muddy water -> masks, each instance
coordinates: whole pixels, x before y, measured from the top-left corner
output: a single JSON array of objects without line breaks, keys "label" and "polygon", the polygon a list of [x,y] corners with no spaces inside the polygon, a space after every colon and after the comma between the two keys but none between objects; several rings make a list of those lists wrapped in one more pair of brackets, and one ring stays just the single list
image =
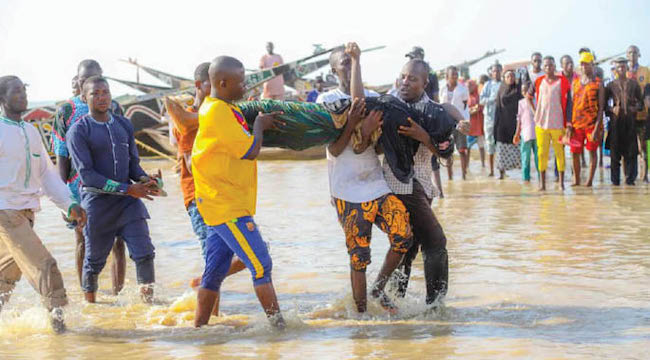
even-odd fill
[{"label": "muddy water", "polygon": [[[250,276],[244,272],[227,279],[223,286],[221,318],[213,317],[208,328],[193,329],[194,294],[186,283],[203,270],[198,246],[183,208],[177,178],[169,171],[165,172],[168,196],[147,204],[152,216],[150,227],[156,247],[157,284],[155,306],[143,306],[137,298],[133,263],[128,264],[126,290],[117,297],[109,295],[109,272],[107,268],[100,279],[99,304],[83,304],[74,268],[73,233],[62,226],[57,209],[46,199],[35,228],[61,265],[71,302],[66,311],[69,332],[61,336],[53,335],[37,297],[27,283],[22,281],[0,317],[0,358],[154,358],[158,359],[273,358],[303,359],[386,358],[512,359],[525,358],[647,358],[650,345],[650,198],[648,186],[612,188],[599,172],[594,189],[569,189],[563,193],[551,186],[546,195],[539,194],[533,185],[522,185],[516,170],[504,181],[488,178],[475,160],[468,180],[443,181],[446,198],[434,200],[433,208],[447,232],[450,257],[450,291],[443,307],[432,312],[424,304],[424,282],[421,259],[416,260],[414,279],[397,317],[389,318],[374,303],[362,318],[353,312],[344,239],[329,201],[326,162],[260,162],[258,214],[256,218],[265,239],[270,242],[274,266],[274,281],[289,328],[281,334],[270,330],[253,295]],[[370,265],[368,277],[374,279],[387,247],[387,238],[375,230],[372,246],[375,261]]]}]

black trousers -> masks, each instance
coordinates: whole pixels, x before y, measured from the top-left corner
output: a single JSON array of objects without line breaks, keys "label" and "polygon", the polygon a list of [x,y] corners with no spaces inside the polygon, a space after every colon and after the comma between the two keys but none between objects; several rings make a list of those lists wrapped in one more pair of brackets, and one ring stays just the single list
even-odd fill
[{"label": "black trousers", "polygon": [[618,118],[613,118],[610,130],[609,136],[611,163],[611,180],[614,185],[620,185],[620,169],[621,157],[625,163],[626,179],[627,185],[633,185],[638,174],[637,164],[638,150],[634,116],[626,116],[624,115]]},{"label": "black trousers", "polygon": [[409,212],[411,227],[414,235],[412,246],[406,254],[398,268],[401,272],[394,272],[397,285],[397,295],[403,297],[407,289],[410,276],[412,263],[421,247],[423,256],[426,287],[426,303],[430,304],[434,302],[440,297],[445,295],[448,289],[448,256],[446,248],[447,241],[441,225],[436,218],[431,207],[431,200],[427,196],[422,186],[414,179],[413,193],[406,195],[395,195],[402,201]]}]

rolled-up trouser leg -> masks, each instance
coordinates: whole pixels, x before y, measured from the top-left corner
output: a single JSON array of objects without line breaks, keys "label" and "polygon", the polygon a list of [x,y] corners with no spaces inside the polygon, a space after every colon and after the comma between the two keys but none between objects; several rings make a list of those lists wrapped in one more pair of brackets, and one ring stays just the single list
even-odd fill
[{"label": "rolled-up trouser leg", "polygon": [[149,233],[148,225],[146,219],[138,219],[125,225],[118,234],[123,238],[129,251],[130,258],[136,263],[136,274],[138,284],[151,284],[155,282],[154,260],[155,254],[153,245]]},{"label": "rolled-up trouser leg", "polygon": [[66,305],[67,299],[62,277],[55,260],[43,244],[32,228],[34,217],[32,212],[27,210],[18,211],[12,210],[0,210],[0,292],[13,290],[15,282],[19,280],[22,272],[28,280],[34,289],[42,296],[44,305],[49,309]]}]

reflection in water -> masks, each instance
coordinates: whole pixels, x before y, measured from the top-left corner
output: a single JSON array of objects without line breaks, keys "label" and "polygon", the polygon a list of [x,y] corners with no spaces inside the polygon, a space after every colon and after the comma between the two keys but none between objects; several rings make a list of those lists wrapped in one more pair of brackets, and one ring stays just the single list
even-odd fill
[{"label": "reflection in water", "polygon": [[[209,328],[192,329],[196,299],[186,283],[202,271],[198,242],[194,239],[174,174],[166,173],[169,196],[147,204],[152,216],[150,227],[156,247],[157,303],[153,306],[141,305],[136,289],[133,263],[128,264],[126,290],[118,296],[109,295],[109,270],[101,274],[99,304],[84,304],[74,270],[73,233],[63,227],[56,209],[46,200],[37,221],[37,230],[59,262],[71,300],[66,310],[69,333],[55,337],[49,328],[47,317],[24,280],[0,317],[0,358],[80,358],[109,356],[113,358],[182,358],[205,359],[240,357],[281,358],[498,358],[565,357],[644,358],[650,345],[650,234],[648,186],[614,188],[598,182],[593,189],[577,188],[562,193],[552,185],[546,195],[536,192],[536,184],[522,185],[516,178],[500,181],[486,177],[480,168],[471,168],[469,180],[445,183],[447,198],[435,200],[433,206],[449,239],[451,289],[443,308],[427,309],[424,303],[424,281],[421,258],[416,259],[412,283],[406,298],[398,302],[402,314],[391,319],[372,302],[367,315],[356,315],[349,288],[348,260],[344,238],[329,199],[326,162],[260,162],[257,223],[270,245],[274,263],[274,281],[289,328],[284,333],[272,333],[256,301],[247,271],[227,279],[223,286],[222,307],[225,316],[211,319]],[[369,268],[371,280],[376,275],[389,241],[377,230],[373,242],[374,261]]]}]

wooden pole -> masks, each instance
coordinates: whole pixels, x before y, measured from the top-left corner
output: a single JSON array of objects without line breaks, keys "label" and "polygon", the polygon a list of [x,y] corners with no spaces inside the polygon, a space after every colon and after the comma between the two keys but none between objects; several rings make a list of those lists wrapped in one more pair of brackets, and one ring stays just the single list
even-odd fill
[{"label": "wooden pole", "polygon": [[136,144],[147,150],[156,154],[176,164],[177,160],[178,159],[173,158],[170,156],[152,147],[137,139],[135,139]]}]

